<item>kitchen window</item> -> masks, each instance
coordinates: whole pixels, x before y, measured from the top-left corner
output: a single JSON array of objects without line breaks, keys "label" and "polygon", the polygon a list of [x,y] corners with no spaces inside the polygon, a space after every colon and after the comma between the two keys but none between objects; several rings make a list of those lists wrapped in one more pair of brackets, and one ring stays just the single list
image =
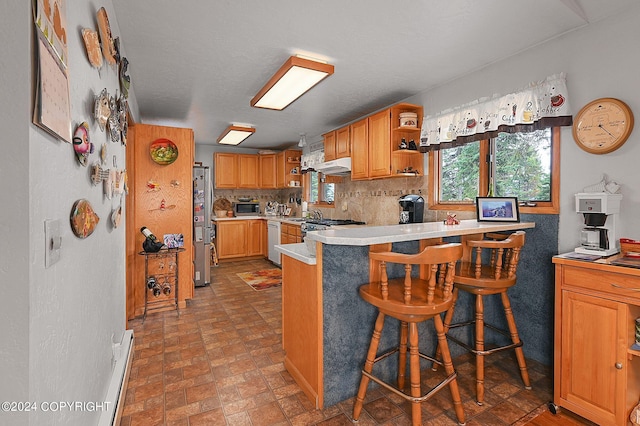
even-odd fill
[{"label": "kitchen window", "polygon": [[555,214],[559,213],[559,155],[560,131],[558,127],[554,127],[525,133],[499,133],[495,138],[477,141],[454,147],[443,148],[429,152],[430,171],[429,176],[429,208],[433,210],[474,210],[475,196],[491,196],[518,197],[521,212]]},{"label": "kitchen window", "polygon": [[309,204],[318,205],[333,206],[335,195],[335,183],[330,182],[331,178],[323,175],[318,172],[313,171],[306,174],[305,179],[307,183],[305,186],[307,189],[306,198]]}]

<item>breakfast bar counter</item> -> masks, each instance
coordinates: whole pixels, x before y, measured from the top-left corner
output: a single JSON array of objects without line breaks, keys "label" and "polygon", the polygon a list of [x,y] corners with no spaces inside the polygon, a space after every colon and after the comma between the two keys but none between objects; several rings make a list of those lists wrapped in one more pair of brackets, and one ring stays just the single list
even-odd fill
[{"label": "breakfast bar counter", "polygon": [[[524,222],[481,222],[466,220],[457,225],[449,225],[439,222],[383,226],[361,226],[339,227],[307,233],[306,240],[315,241],[315,256],[306,244],[291,244],[277,247],[283,255],[283,341],[286,368],[318,408],[328,407],[355,396],[376,313],[374,308],[360,299],[358,288],[369,281],[369,250],[382,248],[404,253],[417,253],[421,244],[443,240],[449,242],[481,238],[483,234],[490,232],[525,230],[527,234],[518,272],[518,284],[509,292],[524,346],[525,356],[535,359],[547,365],[551,365],[553,334],[553,270],[550,259],[557,253],[557,215],[523,215]],[[380,348],[390,347],[397,339],[395,323],[390,318]],[[456,318],[472,312],[473,300],[461,294],[456,311]],[[382,376],[394,377],[396,367],[394,362],[381,362]],[[425,340],[420,345],[421,352],[434,353],[435,342]],[[464,354],[463,350],[452,345],[452,357]],[[389,277],[400,276],[404,271],[390,268]],[[505,320],[501,318],[487,318],[498,326]],[[494,302],[489,298],[487,306]],[[461,336],[463,341],[470,338]]]}]

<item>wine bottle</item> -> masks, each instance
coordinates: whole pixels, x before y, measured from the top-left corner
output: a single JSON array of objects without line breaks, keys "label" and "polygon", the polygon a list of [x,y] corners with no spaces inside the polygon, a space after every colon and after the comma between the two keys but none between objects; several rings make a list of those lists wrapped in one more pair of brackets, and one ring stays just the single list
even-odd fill
[{"label": "wine bottle", "polygon": [[161,241],[158,241],[157,237],[146,227],[142,227],[140,230],[145,237],[145,239],[142,244],[144,251],[148,253],[156,253],[160,251],[164,245]]},{"label": "wine bottle", "polygon": [[145,237],[153,242],[157,242],[157,238],[156,237],[147,227],[142,227],[140,230],[141,232]]},{"label": "wine bottle", "polygon": [[150,276],[147,281],[147,286],[149,290],[153,289],[156,285],[156,280],[154,276]]}]

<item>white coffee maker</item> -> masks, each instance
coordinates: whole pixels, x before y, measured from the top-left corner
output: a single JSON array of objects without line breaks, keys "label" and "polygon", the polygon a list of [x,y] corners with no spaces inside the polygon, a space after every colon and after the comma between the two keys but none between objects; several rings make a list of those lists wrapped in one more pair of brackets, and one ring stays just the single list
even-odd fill
[{"label": "white coffee maker", "polygon": [[591,254],[603,256],[609,256],[618,253],[620,250],[618,236],[616,227],[620,210],[621,194],[611,194],[603,192],[601,193],[579,193],[575,194],[576,206],[576,212],[583,214],[586,227],[582,229],[580,238],[581,246],[576,248],[574,252],[586,254]]}]

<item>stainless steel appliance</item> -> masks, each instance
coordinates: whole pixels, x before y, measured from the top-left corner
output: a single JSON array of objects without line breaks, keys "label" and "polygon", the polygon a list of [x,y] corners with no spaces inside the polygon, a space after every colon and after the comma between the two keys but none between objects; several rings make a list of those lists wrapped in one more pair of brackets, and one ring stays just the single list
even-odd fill
[{"label": "stainless steel appliance", "polygon": [[233,209],[235,216],[251,216],[260,214],[260,206],[259,202],[237,202],[233,204]]},{"label": "stainless steel appliance", "polygon": [[413,223],[423,223],[424,205],[424,198],[418,195],[409,194],[404,196],[400,197],[399,202],[401,208],[399,222],[400,224]]},{"label": "stainless steel appliance", "polygon": [[604,256],[609,256],[617,253],[620,251],[616,228],[616,224],[620,209],[621,194],[597,193],[579,193],[575,195],[576,203],[576,212],[583,214],[586,227],[581,230],[580,239],[581,245],[574,250],[579,253],[592,254]]},{"label": "stainless steel appliance", "polygon": [[268,259],[272,262],[277,265],[281,265],[281,254],[275,249],[275,245],[279,245],[281,242],[281,222],[273,220],[267,221],[268,239]]},{"label": "stainless steel appliance", "polygon": [[197,287],[205,286],[210,284],[211,258],[212,225],[210,214],[212,209],[211,201],[212,197],[212,189],[209,166],[194,166],[193,171],[193,231],[194,255],[194,285]]}]

